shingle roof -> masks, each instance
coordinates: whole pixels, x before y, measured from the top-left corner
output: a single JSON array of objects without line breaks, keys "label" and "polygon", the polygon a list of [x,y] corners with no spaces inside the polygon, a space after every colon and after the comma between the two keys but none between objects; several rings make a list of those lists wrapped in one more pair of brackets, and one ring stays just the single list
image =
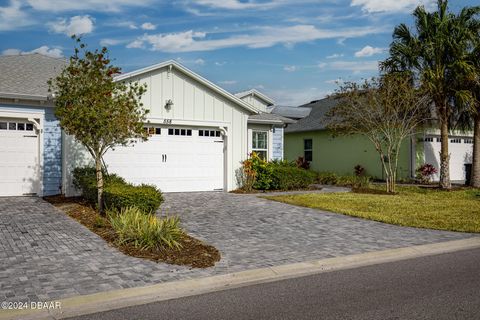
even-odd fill
[{"label": "shingle roof", "polygon": [[308,131],[325,130],[325,123],[321,120],[324,120],[326,113],[334,107],[339,101],[333,97],[329,97],[321,100],[313,101],[310,103],[300,106],[301,109],[306,107],[311,108],[310,114],[306,117],[297,121],[297,122],[288,126],[285,130],[286,133]]},{"label": "shingle roof", "polygon": [[48,93],[48,88],[47,81],[52,78],[58,75],[66,64],[65,59],[54,58],[38,54],[27,54],[23,55],[12,55],[0,56],[0,95],[5,94],[15,95],[15,94],[32,96],[47,97]]},{"label": "shingle roof", "polygon": [[276,106],[272,108],[271,113],[294,119],[299,119],[304,118],[310,114],[311,108],[305,107],[294,107],[280,106]]},{"label": "shingle roof", "polygon": [[260,114],[250,115],[248,119],[248,122],[255,123],[266,123],[277,124],[275,123],[281,124],[285,123],[287,124],[291,124],[295,123],[295,121],[289,118],[284,117],[279,115],[268,113],[258,113]]}]

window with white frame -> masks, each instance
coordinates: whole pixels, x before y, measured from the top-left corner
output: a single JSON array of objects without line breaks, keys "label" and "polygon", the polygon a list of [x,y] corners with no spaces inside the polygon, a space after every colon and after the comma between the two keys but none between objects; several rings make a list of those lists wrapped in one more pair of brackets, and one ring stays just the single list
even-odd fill
[{"label": "window with white frame", "polygon": [[252,151],[259,155],[262,159],[267,160],[268,160],[268,132],[264,131],[253,131],[252,134]]}]

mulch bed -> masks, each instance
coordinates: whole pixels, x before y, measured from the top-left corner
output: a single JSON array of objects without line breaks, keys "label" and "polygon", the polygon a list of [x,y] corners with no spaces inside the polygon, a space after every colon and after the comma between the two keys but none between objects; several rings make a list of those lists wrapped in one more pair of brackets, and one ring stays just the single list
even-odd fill
[{"label": "mulch bed", "polygon": [[180,241],[182,247],[179,249],[174,249],[166,248],[160,249],[142,250],[132,245],[126,244],[120,245],[116,242],[117,237],[107,218],[101,216],[85,201],[81,198],[68,198],[61,196],[44,197],[44,199],[70,216],[101,237],[111,245],[126,255],[144,259],[178,265],[185,265],[194,268],[207,268],[215,265],[221,258],[220,252],[214,247],[205,243],[186,234],[183,237]]}]

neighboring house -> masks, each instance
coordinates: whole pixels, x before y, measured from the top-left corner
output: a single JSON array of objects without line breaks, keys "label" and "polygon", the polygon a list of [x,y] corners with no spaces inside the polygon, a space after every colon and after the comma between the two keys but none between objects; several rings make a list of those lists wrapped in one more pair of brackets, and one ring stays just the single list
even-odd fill
[{"label": "neighboring house", "polygon": [[60,193],[62,184],[62,164],[61,131],[53,114],[53,103],[48,98],[48,89],[47,80],[57,75],[65,65],[65,60],[47,57],[39,54],[28,54],[30,55],[0,56],[0,196],[13,196],[34,194],[41,195],[51,195]]},{"label": "neighboring house", "polygon": [[[267,159],[279,160],[283,160],[284,150],[284,127],[289,124],[295,122],[293,119],[277,114],[271,112],[275,101],[255,89],[252,90],[236,93],[236,96],[257,108],[259,110],[259,114],[250,117],[248,122],[260,124],[267,122],[272,123],[272,134],[271,141],[272,151],[271,156]],[[265,158],[266,151],[259,151],[258,149],[255,151]],[[249,132],[249,141],[253,141],[254,137]],[[253,149],[248,151],[254,151]]]},{"label": "neighboring house", "polygon": [[299,120],[304,118],[310,114],[311,110],[311,108],[307,107],[299,107],[279,106],[273,106],[270,111],[272,114],[276,114],[285,117],[295,120]]},{"label": "neighboring house", "polygon": [[[285,159],[294,160],[301,156],[310,161],[313,170],[333,172],[344,175],[353,175],[355,165],[360,165],[366,169],[367,174],[379,179],[383,179],[384,175],[379,157],[371,142],[362,136],[334,136],[331,131],[327,130],[323,121],[327,112],[336,105],[336,100],[332,98],[325,98],[299,107],[306,108],[311,108],[310,114],[287,127],[285,131]],[[429,163],[439,169],[440,135],[438,131],[431,129],[416,136],[405,140],[400,150],[398,168],[398,179],[407,179],[415,177],[415,170],[424,163]],[[471,135],[452,132],[449,141],[449,151],[451,155],[450,164],[450,176],[452,181],[461,182],[465,181],[465,164],[471,163],[473,140]],[[434,176],[434,181],[439,179],[439,173]]]}]

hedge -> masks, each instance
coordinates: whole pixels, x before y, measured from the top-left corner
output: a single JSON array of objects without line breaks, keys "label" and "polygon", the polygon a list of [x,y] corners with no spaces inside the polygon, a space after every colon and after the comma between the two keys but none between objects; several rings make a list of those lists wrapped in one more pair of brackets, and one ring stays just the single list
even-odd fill
[{"label": "hedge", "polygon": [[[104,203],[106,208],[119,211],[125,208],[132,207],[136,207],[145,213],[152,214],[156,212],[164,200],[161,191],[154,186],[142,184],[137,186],[126,182],[123,178],[113,174],[104,174]],[[75,186],[80,189],[84,198],[93,205],[97,205],[96,168],[88,167],[74,169],[73,174],[73,181]]]},{"label": "hedge", "polygon": [[288,166],[273,166],[272,175],[271,189],[278,190],[287,190],[304,189],[315,183],[317,179],[317,174],[315,172],[301,168],[294,167]]}]

